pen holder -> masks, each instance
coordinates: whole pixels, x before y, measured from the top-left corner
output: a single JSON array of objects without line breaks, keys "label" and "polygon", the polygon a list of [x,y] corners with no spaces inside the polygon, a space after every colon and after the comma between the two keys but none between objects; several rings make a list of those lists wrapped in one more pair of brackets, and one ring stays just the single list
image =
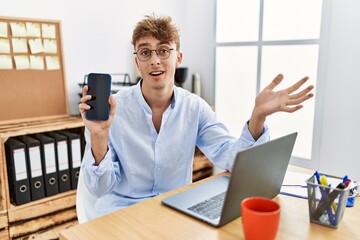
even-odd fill
[{"label": "pen holder", "polygon": [[[314,175],[307,180],[308,199],[309,213],[310,222],[316,223],[330,227],[334,228],[338,228],[340,222],[344,214],[349,193],[349,187],[342,189],[335,187],[319,185],[316,178]],[[337,177],[329,176],[322,174],[323,175],[334,180],[334,179],[338,179],[338,183],[342,183],[342,179]]]}]

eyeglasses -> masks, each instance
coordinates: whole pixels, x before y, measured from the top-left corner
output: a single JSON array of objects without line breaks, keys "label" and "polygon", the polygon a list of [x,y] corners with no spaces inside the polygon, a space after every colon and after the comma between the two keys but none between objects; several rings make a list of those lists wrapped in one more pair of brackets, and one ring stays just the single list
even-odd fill
[{"label": "eyeglasses", "polygon": [[163,60],[167,59],[170,55],[171,51],[175,49],[171,48],[170,48],[166,46],[161,46],[154,50],[150,50],[149,48],[141,48],[137,51],[132,54],[136,54],[138,59],[143,62],[144,62],[148,61],[151,57],[152,56],[152,52],[156,52],[157,57],[162,60]]}]

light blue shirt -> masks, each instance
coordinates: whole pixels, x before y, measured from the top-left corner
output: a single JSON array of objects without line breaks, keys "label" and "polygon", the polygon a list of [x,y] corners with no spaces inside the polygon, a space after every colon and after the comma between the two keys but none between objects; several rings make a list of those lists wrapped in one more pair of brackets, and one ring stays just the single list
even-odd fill
[{"label": "light blue shirt", "polygon": [[174,85],[174,94],[170,105],[163,114],[160,131],[158,134],[152,122],[152,111],[141,93],[141,82],[135,86],[120,91],[114,95],[116,103],[116,112],[109,133],[109,151],[99,165],[95,167],[95,161],[91,151],[89,132],[85,130],[86,146],[82,166],[84,172],[85,182],[90,192],[98,198],[95,206],[97,215],[100,216],[143,200],[180,187],[192,182],[192,168],[195,145],[211,160],[213,164],[222,169],[231,170],[237,152],[269,140],[268,127],[264,127],[260,138],[256,142],[250,133],[246,123],[240,137],[236,138],[230,135],[225,126],[216,120],[215,114],[208,104],[200,97]]}]

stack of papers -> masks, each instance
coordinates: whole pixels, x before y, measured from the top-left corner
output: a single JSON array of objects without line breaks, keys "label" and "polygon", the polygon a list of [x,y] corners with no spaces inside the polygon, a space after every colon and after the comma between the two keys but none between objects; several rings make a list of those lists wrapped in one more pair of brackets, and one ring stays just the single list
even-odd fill
[{"label": "stack of papers", "polygon": [[311,174],[301,173],[297,172],[287,171],[280,191],[281,194],[307,199],[308,195],[307,190],[307,185],[306,181],[313,175]]}]

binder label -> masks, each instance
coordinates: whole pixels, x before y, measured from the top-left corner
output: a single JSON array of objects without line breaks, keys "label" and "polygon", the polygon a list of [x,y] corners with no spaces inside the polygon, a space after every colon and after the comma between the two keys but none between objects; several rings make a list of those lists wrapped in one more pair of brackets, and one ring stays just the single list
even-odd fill
[{"label": "binder label", "polygon": [[55,147],[54,143],[47,143],[49,144],[45,144],[44,147],[46,166],[45,168],[46,170],[46,174],[48,174],[56,172],[56,167],[55,150],[54,146]]},{"label": "binder label", "polygon": [[16,181],[27,179],[26,159],[25,154],[25,150],[23,149],[15,149],[13,152],[15,169]]},{"label": "binder label", "polygon": [[64,170],[65,170],[69,169],[68,154],[67,145],[66,141],[59,141],[57,145],[58,153],[58,157],[59,171]]},{"label": "binder label", "polygon": [[29,147],[29,152],[31,171],[31,176],[34,177],[42,176],[41,158],[40,153],[40,149],[37,145],[36,147]]},{"label": "binder label", "polygon": [[73,168],[75,168],[80,167],[81,163],[81,152],[80,147],[81,149],[80,143],[80,139],[75,139],[71,141],[72,158],[72,162]]}]

